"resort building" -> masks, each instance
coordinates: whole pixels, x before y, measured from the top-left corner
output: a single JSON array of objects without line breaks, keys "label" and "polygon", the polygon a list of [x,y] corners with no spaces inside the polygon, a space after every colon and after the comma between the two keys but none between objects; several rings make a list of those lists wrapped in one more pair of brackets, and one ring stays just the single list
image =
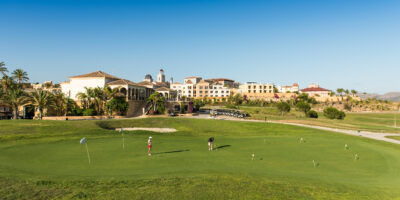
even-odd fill
[{"label": "resort building", "polygon": [[160,69],[159,73],[157,76],[157,81],[153,81],[153,79],[151,75],[150,74],[146,74],[144,79],[143,81],[138,83],[139,85],[152,89],[156,89],[162,87],[166,87],[168,88],[170,83],[166,82],[165,79],[165,74],[163,69]]},{"label": "resort building", "polygon": [[324,88],[319,87],[319,85],[317,84],[312,84],[308,86],[309,87],[301,90],[299,91],[302,93],[306,93],[311,97],[315,97],[313,96],[320,97],[329,97],[332,91]]},{"label": "resort building", "polygon": [[233,88],[235,85],[235,81],[230,79],[224,78],[215,78],[213,79],[208,79],[205,81],[211,81],[209,82],[217,83],[224,86],[229,88]]},{"label": "resort building", "polygon": [[242,93],[253,94],[259,94],[274,93],[274,85],[272,84],[265,84],[253,82],[246,82],[246,83],[239,86],[239,88]]},{"label": "resort building", "polygon": [[127,80],[119,78],[101,71],[97,71],[95,72],[69,77],[69,81],[61,83],[61,91],[68,97],[74,100],[78,101],[77,94],[86,91],[85,87],[86,88],[92,88],[109,86],[112,88],[118,88],[120,93],[126,96],[127,100],[144,100],[152,93],[152,89],[147,88],[143,86]]},{"label": "resort building", "polygon": [[170,85],[170,89],[177,91],[177,96],[180,100],[183,96],[189,98],[201,98],[208,97],[206,98],[225,97],[230,97],[230,87],[227,87],[227,83],[233,86],[234,81],[229,79],[210,79],[204,80],[200,77],[188,77],[184,79],[184,84],[178,83],[174,83]]},{"label": "resort building", "polygon": [[288,86],[277,86],[278,92],[281,93],[295,93],[299,91],[299,85],[296,83],[292,84],[294,85]]}]

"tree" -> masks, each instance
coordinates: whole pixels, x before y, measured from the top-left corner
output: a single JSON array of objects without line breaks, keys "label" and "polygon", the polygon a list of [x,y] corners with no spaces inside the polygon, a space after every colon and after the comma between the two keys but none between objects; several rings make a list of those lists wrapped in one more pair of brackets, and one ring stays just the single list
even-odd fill
[{"label": "tree", "polygon": [[23,91],[21,87],[14,86],[9,88],[8,88],[1,97],[1,100],[12,108],[13,112],[13,119],[17,119],[19,115],[18,114],[18,108],[26,103],[27,99],[26,93]]},{"label": "tree", "polygon": [[160,93],[156,92],[152,94],[147,98],[147,102],[152,104],[150,105],[152,106],[154,111],[157,111],[159,107],[164,107],[164,98]]},{"label": "tree", "polygon": [[301,93],[297,98],[297,100],[301,101],[308,102],[309,97],[307,93]]},{"label": "tree", "polygon": [[7,89],[12,87],[15,83],[13,79],[11,77],[7,76],[3,76],[0,83],[2,88],[3,88],[3,92],[6,92]]},{"label": "tree", "polygon": [[358,93],[358,91],[357,91],[353,89],[352,88],[351,92],[353,96],[356,96]]},{"label": "tree", "polygon": [[7,68],[5,67],[5,63],[4,62],[0,62],[0,73],[2,73],[3,77],[7,76],[6,72],[8,72]]},{"label": "tree", "polygon": [[346,115],[345,114],[343,111],[339,111],[339,110],[333,107],[328,107],[326,108],[325,108],[323,112],[325,117],[329,118],[330,119],[341,119],[341,120],[345,118]]},{"label": "tree", "polygon": [[195,99],[193,102],[193,105],[196,111],[199,111],[201,107],[205,106],[205,103],[199,99]]},{"label": "tree", "polygon": [[291,108],[289,103],[285,102],[278,102],[280,103],[276,103],[278,104],[276,105],[279,112],[281,112],[281,113],[283,117],[284,113],[290,112]]},{"label": "tree", "polygon": [[318,118],[318,113],[316,111],[312,110],[311,110],[307,112],[306,116],[310,118]]},{"label": "tree", "polygon": [[107,111],[110,115],[113,115],[114,112],[116,112],[121,115],[127,111],[129,105],[125,98],[123,97],[115,97],[106,103],[106,107],[105,107]]},{"label": "tree", "polygon": [[54,106],[54,102],[52,96],[53,95],[49,92],[41,89],[37,89],[29,94],[29,96],[28,100],[29,104],[34,106],[37,111],[39,111],[39,119],[42,119],[44,109],[48,109],[50,107]]},{"label": "tree", "polygon": [[303,101],[299,101],[296,105],[297,110],[304,112],[305,115],[307,115],[307,112],[311,110],[311,106],[306,102]]},{"label": "tree", "polygon": [[331,97],[335,96],[335,92],[333,91],[332,91],[329,93],[330,97]]},{"label": "tree", "polygon": [[239,94],[235,94],[234,96],[230,96],[228,97],[228,101],[229,103],[237,106],[242,104],[244,99],[243,100],[243,96]]},{"label": "tree", "polygon": [[336,90],[339,95],[341,96],[342,102],[343,100],[343,95],[344,89],[343,88],[339,88]]},{"label": "tree", "polygon": [[68,97],[66,97],[64,93],[56,91],[56,92],[53,93],[54,109],[55,107],[56,115],[58,116],[62,116],[62,115],[66,116],[68,113],[68,111],[72,111],[73,107],[77,106],[76,105],[75,101],[74,101]]},{"label": "tree", "polygon": [[23,71],[25,70],[19,69],[17,69],[13,71],[12,74],[12,78],[14,78],[18,83],[19,84],[24,83],[24,82],[29,80],[27,72]]}]

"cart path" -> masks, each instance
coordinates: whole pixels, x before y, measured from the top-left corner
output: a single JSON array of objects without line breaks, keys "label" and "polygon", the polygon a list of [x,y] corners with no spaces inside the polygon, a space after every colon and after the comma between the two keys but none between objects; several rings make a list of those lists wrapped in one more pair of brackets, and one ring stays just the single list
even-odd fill
[{"label": "cart path", "polygon": [[319,126],[294,123],[275,121],[252,120],[243,119],[230,117],[222,117],[220,116],[216,118],[212,118],[207,115],[198,115],[200,116],[196,116],[184,117],[187,118],[199,118],[203,119],[224,120],[239,121],[250,122],[269,123],[282,124],[291,125],[316,129],[329,131],[346,134],[355,136],[368,138],[376,140],[384,141],[397,144],[400,144],[400,140],[390,139],[392,138],[388,138],[385,136],[400,136],[400,134],[398,133],[381,133],[365,131],[361,131],[360,134],[358,131],[341,129],[325,127]]}]

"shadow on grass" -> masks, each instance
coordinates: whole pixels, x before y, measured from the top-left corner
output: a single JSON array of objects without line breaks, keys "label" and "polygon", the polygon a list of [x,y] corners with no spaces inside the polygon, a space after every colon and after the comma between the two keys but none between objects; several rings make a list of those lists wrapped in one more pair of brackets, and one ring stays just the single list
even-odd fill
[{"label": "shadow on grass", "polygon": [[221,145],[223,146],[218,146],[215,148],[213,149],[220,149],[228,147],[231,147],[231,145]]},{"label": "shadow on grass", "polygon": [[165,152],[161,152],[153,153],[153,155],[162,154],[177,153],[183,152],[190,151],[190,149],[185,149],[187,150],[178,150]]}]

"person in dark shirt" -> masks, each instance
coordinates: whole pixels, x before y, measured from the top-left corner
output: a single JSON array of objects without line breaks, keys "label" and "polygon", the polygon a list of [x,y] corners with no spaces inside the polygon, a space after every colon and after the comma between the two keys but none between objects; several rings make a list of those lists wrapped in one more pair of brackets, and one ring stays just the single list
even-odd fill
[{"label": "person in dark shirt", "polygon": [[214,140],[213,136],[212,138],[211,136],[208,140],[208,145],[209,151],[212,151],[213,150],[212,145],[212,144]]}]

